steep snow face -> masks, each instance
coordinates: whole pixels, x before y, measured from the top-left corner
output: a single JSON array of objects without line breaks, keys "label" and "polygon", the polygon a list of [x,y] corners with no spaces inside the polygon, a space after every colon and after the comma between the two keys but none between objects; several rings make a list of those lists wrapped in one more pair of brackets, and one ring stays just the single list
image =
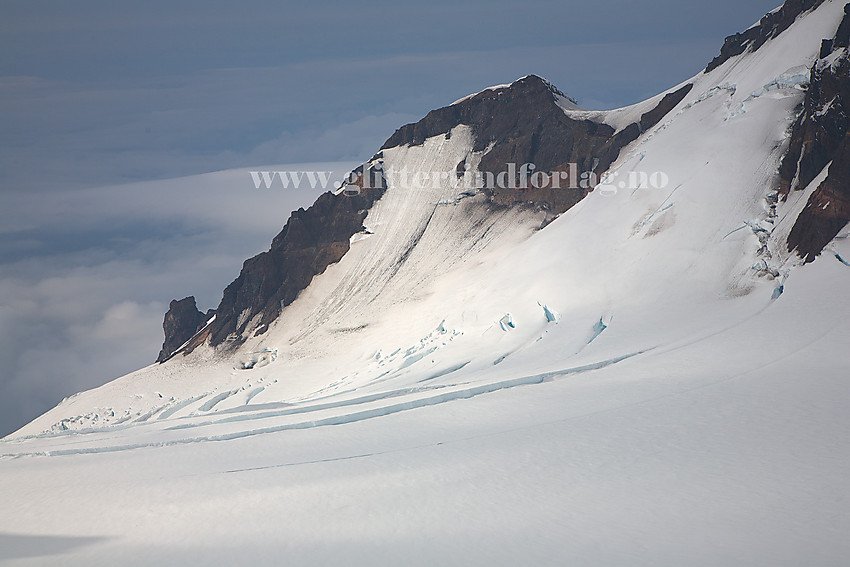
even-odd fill
[{"label": "steep snow face", "polygon": [[456,173],[457,164],[464,161],[474,167],[481,154],[472,153],[472,139],[469,127],[459,126],[446,135],[428,139],[422,146],[403,146],[382,151],[382,166],[389,184],[386,193],[370,211],[364,222],[365,231],[353,239],[352,250],[338,263],[319,276],[266,337],[258,337],[256,347],[270,343],[288,345],[294,358],[344,355],[348,344],[369,344],[370,337],[391,335],[403,337],[412,320],[427,321],[436,328],[441,311],[432,311],[426,318],[422,312],[413,312],[433,290],[434,283],[450,271],[464,267],[471,258],[480,261],[498,242],[498,249],[511,248],[541,226],[543,214],[519,208],[496,209],[486,204],[484,196]]}]

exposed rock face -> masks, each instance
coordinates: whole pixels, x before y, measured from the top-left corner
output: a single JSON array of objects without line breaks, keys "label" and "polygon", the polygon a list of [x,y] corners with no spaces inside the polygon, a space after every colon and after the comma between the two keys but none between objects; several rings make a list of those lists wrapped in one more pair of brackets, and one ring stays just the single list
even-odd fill
[{"label": "exposed rock face", "polygon": [[845,16],[834,39],[830,43],[833,51],[827,54],[831,61],[819,60],[813,68],[802,112],[794,124],[789,149],[780,166],[780,195],[785,198],[792,191],[805,189],[829,165],[829,174],[811,196],[805,208],[796,221],[788,237],[788,249],[796,252],[810,263],[850,220],[850,116],[850,61],[845,49],[850,38],[850,3],[845,8]]},{"label": "exposed rock face", "polygon": [[[533,164],[539,172],[569,172],[569,164],[576,164],[578,172],[604,173],[617,158],[622,148],[637,139],[641,133],[655,125],[680,102],[692,88],[690,84],[667,96],[653,109],[643,115],[639,123],[632,124],[617,133],[613,127],[586,119],[574,119],[565,114],[558,101],[573,102],[544,79],[531,74],[507,87],[486,90],[456,104],[432,111],[419,122],[400,127],[381,149],[405,145],[420,145],[428,138],[449,133],[451,129],[460,124],[471,126],[475,137],[474,152],[485,152],[477,169],[497,175],[508,170],[508,164]],[[566,185],[579,186],[566,180],[560,189],[547,188],[522,190],[494,188],[490,191],[491,202],[501,205],[533,203],[557,215],[569,209],[586,195],[586,189],[567,189]],[[458,166],[459,173],[463,168],[462,161]]]},{"label": "exposed rock face", "polygon": [[811,196],[805,208],[798,218],[788,238],[788,248],[803,257],[806,263],[813,261],[850,221],[850,148],[846,144],[833,162],[829,176]]},{"label": "exposed rock face", "polygon": [[745,31],[726,38],[719,55],[712,60],[704,71],[709,73],[733,57],[743,54],[747,51],[755,52],[767,41],[777,36],[791,26],[798,16],[819,6],[825,0],[787,0],[780,9],[764,16],[757,25]]},{"label": "exposed rock face", "polygon": [[173,355],[175,351],[194,336],[214,313],[211,309],[206,315],[197,309],[196,302],[193,295],[180,300],[172,300],[168,311],[164,317],[163,328],[165,335],[165,340],[156,362],[164,362]]},{"label": "exposed rock face", "polygon": [[[375,176],[359,194],[350,196],[328,192],[320,196],[310,208],[293,212],[283,229],[274,239],[269,250],[246,261],[238,278],[225,289],[222,300],[216,311],[216,319],[210,327],[208,335],[213,346],[227,342],[241,343],[247,337],[243,336],[248,327],[255,328],[255,334],[262,334],[280,314],[282,309],[293,302],[301,291],[309,285],[315,275],[323,273],[328,266],[339,261],[349,250],[351,236],[364,230],[363,222],[370,208],[385,190],[383,175],[378,171],[361,167],[358,172],[361,176],[357,182],[359,187],[363,186],[363,174]],[[188,352],[206,339],[207,333],[186,347]]]},{"label": "exposed rock face", "polygon": [[847,59],[842,59],[835,69],[827,68],[819,70],[817,64],[813,69],[802,112],[794,123],[789,149],[780,166],[780,193],[785,197],[792,189],[805,189],[832,159],[844,139],[850,125],[846,104],[850,102],[850,93],[847,89]]},{"label": "exposed rock face", "polygon": [[836,33],[832,47],[834,49],[850,47],[850,16],[850,4],[846,4],[844,10],[845,15]]}]

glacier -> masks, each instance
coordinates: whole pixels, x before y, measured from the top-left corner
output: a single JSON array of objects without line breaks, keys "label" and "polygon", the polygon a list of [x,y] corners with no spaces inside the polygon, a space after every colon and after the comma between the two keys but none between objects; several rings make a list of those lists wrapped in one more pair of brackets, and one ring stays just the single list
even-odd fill
[{"label": "glacier", "polygon": [[[366,215],[367,238],[351,238],[349,251],[314,279],[266,330],[255,324],[236,350],[205,345],[70,398],[0,442],[0,541],[37,536],[80,540],[44,564],[161,564],[432,565],[839,565],[850,554],[847,476],[850,472],[849,302],[848,238],[837,238],[823,256],[808,264],[787,249],[785,239],[818,182],[777,202],[778,171],[803,94],[801,69],[814,65],[822,39],[834,36],[845,3],[826,1],[755,51],[738,55],[643,104],[613,111],[582,111],[562,96],[563,113],[621,128],[688,83],[694,86],[662,120],[625,147],[609,171],[624,180],[630,172],[665,172],[669,186],[616,187],[592,192],[554,220],[533,207],[490,207],[480,192],[458,196],[457,178],[445,177],[430,186],[391,184]],[[462,124],[421,144],[382,149],[381,167],[428,172],[481,163],[471,128]],[[3,557],[4,564],[34,564],[26,557]]]}]

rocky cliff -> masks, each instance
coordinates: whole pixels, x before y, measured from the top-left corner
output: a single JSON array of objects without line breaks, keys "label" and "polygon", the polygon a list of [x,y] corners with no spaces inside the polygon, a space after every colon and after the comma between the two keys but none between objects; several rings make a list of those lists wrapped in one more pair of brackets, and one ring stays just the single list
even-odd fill
[{"label": "rocky cliff", "polygon": [[196,334],[215,313],[211,309],[206,315],[198,310],[193,295],[180,300],[172,300],[170,304],[169,309],[164,318],[163,327],[165,338],[162,348],[156,361],[163,362],[169,359],[172,355],[176,351]]},{"label": "rocky cliff", "polygon": [[[570,164],[576,164],[578,172],[604,173],[617,158],[622,148],[637,139],[640,134],[655,125],[684,98],[692,87],[688,85],[664,97],[657,106],[642,115],[639,121],[617,131],[612,126],[589,119],[571,118],[564,110],[564,106],[578,108],[573,101],[546,80],[531,74],[505,87],[489,89],[449,106],[432,111],[419,122],[401,127],[387,140],[382,149],[405,145],[417,145],[434,136],[446,134],[459,124],[471,125],[475,138],[474,152],[485,152],[477,170],[497,175],[507,170],[508,164],[532,164],[541,172],[567,172]],[[575,188],[550,189],[544,188],[519,191],[502,188],[489,188],[491,202],[509,206],[521,203],[533,203],[557,215],[569,209],[586,195],[586,190]]]},{"label": "rocky cliff", "polygon": [[792,191],[803,191],[829,167],[825,178],[812,193],[804,210],[798,217],[789,235],[787,243],[789,250],[796,252],[808,262],[812,262],[850,220],[850,105],[850,60],[846,49],[850,46],[850,3],[845,8],[845,15],[834,38],[824,40],[820,58],[811,70],[811,77],[802,110],[793,127],[789,149],[780,166],[780,194],[784,198]]},{"label": "rocky cliff", "polygon": [[780,7],[766,15],[755,25],[743,32],[735,34],[726,38],[719,55],[712,60],[705,69],[707,73],[717,68],[730,59],[748,52],[755,52],[767,41],[776,37],[792,25],[800,15],[816,8],[824,2],[824,0],[788,0]]}]

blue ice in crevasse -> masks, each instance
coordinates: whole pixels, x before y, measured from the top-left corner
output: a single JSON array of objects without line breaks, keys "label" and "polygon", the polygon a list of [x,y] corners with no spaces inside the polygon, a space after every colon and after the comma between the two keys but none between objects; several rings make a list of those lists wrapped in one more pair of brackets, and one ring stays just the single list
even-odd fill
[{"label": "blue ice in crevasse", "polygon": [[508,313],[501,318],[499,322],[500,327],[503,331],[507,332],[512,329],[516,328],[510,313]]},{"label": "blue ice in crevasse", "polygon": [[557,323],[560,317],[558,313],[548,308],[548,306],[539,302],[538,301],[538,305],[543,309],[546,319],[547,323]]},{"label": "blue ice in crevasse", "polygon": [[599,336],[607,327],[600,316],[600,320],[593,325],[593,333],[591,337],[586,344],[589,344]]}]

